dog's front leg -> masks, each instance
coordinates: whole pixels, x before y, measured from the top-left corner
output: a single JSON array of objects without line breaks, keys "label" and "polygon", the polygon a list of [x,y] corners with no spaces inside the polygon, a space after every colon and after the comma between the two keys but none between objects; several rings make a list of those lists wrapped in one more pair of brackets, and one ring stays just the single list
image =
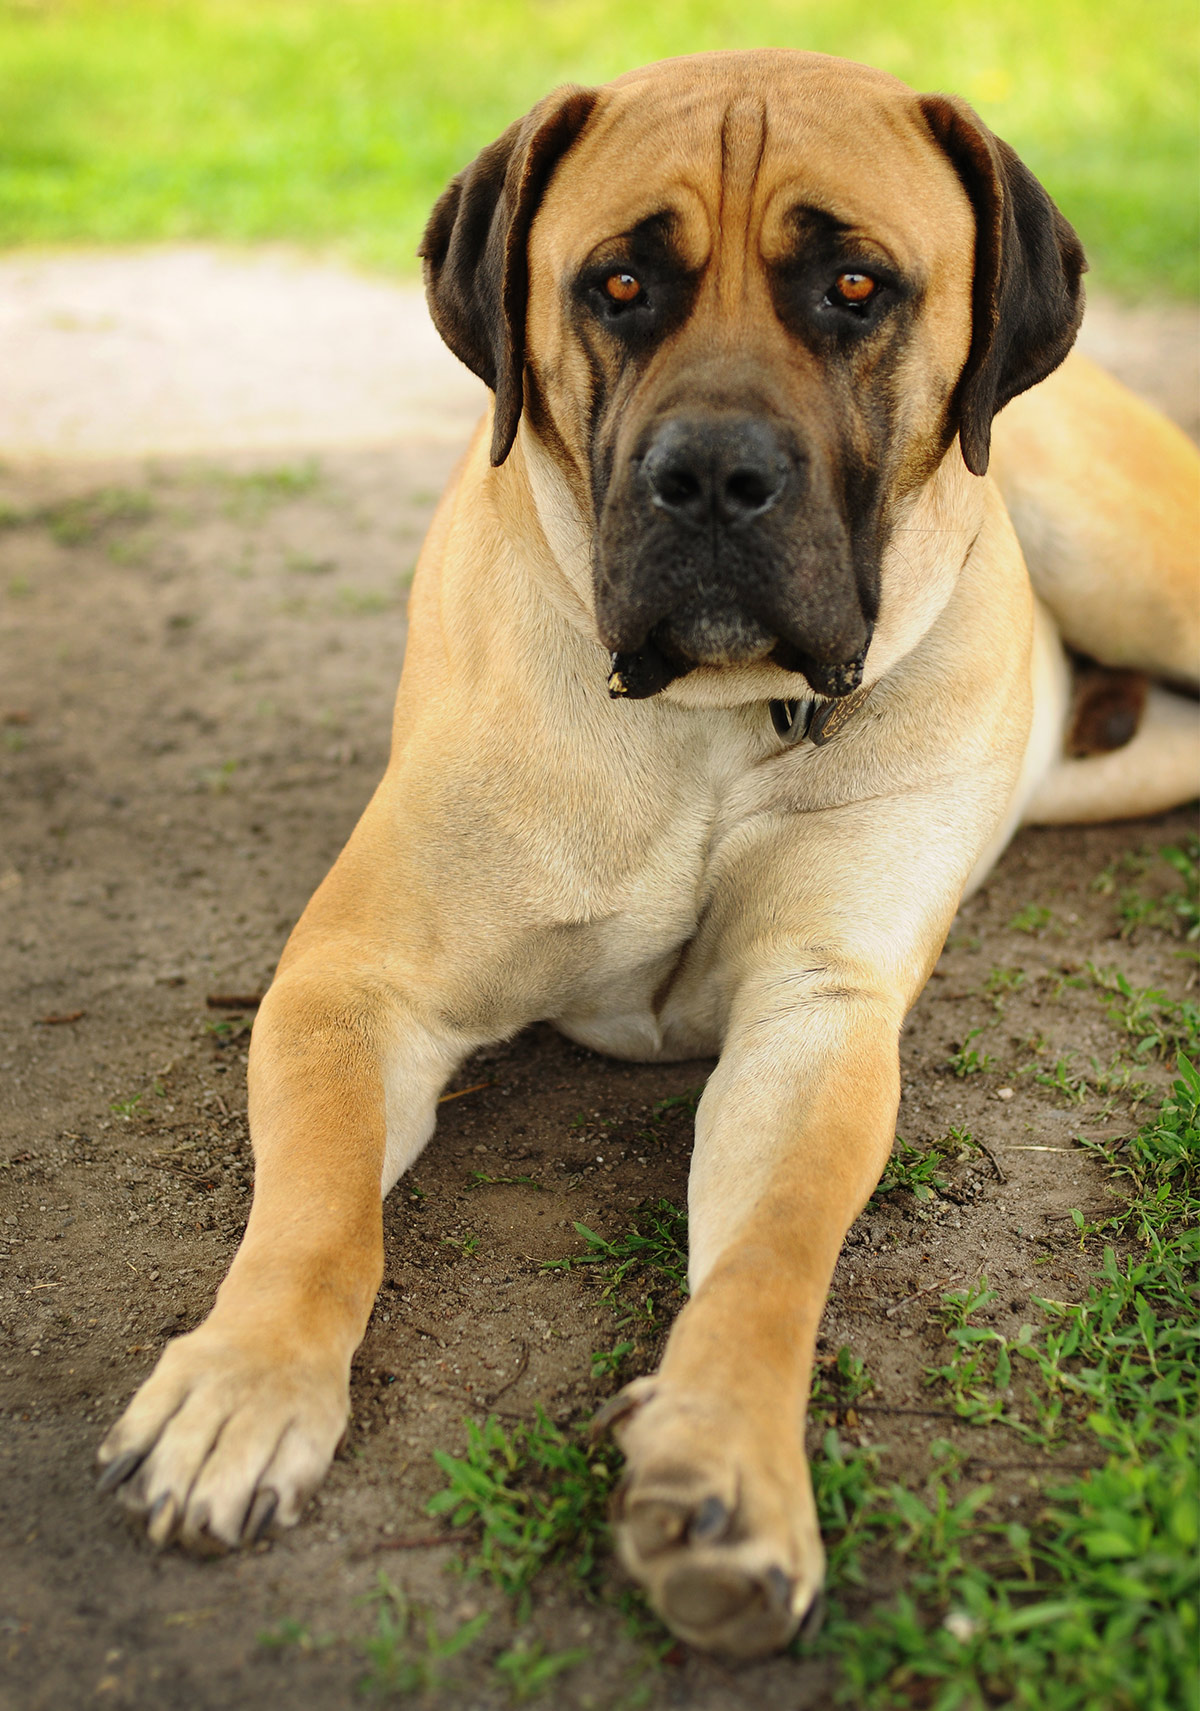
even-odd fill
[{"label": "dog's front leg", "polygon": [[612,1405],[629,1468],[618,1503],[619,1553],[674,1630],[692,1643],[736,1657],[759,1656],[784,1644],[815,1600],[823,1578],[823,1557],[804,1445],[805,1419],[817,1328],[843,1236],[871,1193],[891,1149],[899,1094],[898,1033],[904,1006],[833,969],[806,969],[791,976],[751,981],[738,997],[724,1053],[701,1102],[689,1195],[692,1297],[675,1323],[660,1371],[631,1385]]},{"label": "dog's front leg", "polygon": [[364,1331],[382,1275],[381,1196],[424,1145],[433,1129],[437,1095],[463,1053],[428,1032],[375,982],[306,958],[280,976],[267,994],[255,1026],[250,1057],[250,1118],[256,1170],[253,1204],[244,1238],[210,1315],[198,1329],[173,1341],[101,1447],[102,1486],[115,1488],[160,1547],[176,1537],[196,1549],[249,1543],[267,1529],[293,1524],[334,1454],[347,1424],[349,1364]]}]

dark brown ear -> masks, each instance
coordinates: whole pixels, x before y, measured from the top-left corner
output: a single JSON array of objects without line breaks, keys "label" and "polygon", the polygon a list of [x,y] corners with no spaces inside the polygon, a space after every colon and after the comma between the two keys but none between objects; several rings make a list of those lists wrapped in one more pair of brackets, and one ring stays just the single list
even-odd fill
[{"label": "dark brown ear", "polygon": [[598,98],[599,91],[567,86],[554,92],[483,151],[470,166],[452,180],[432,210],[419,251],[424,260],[427,299],[434,324],[450,350],[495,393],[492,465],[502,464],[512,447],[522,410],[526,300],[528,281],[527,242],[532,220],[555,167],[582,130]]},{"label": "dark brown ear", "polygon": [[996,137],[965,103],[942,95],[921,97],[922,110],[935,139],[950,158],[976,211],[976,240],[972,343],[954,398],[962,453],[966,465],[976,476],[987,473],[992,418],[1009,401],[1047,376],[1061,363],[1073,344],[1083,313],[1082,273],[1087,266],[1079,238],[1038,182],[1008,145]]}]

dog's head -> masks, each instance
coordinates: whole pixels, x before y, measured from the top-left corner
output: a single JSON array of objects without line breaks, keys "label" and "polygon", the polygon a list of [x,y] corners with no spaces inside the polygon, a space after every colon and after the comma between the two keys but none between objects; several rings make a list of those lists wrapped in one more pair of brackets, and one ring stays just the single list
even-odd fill
[{"label": "dog's head", "polygon": [[985,474],[993,414],[1054,369],[1070,349],[1081,317],[1083,256],[1076,236],[1032,175],[963,103],[916,94],[885,74],[818,55],[772,51],[698,56],[651,66],[600,90],[560,89],[513,126],[450,184],[433,211],[422,246],[432,315],[447,344],[495,392],[493,463],[509,455],[522,414],[571,484],[578,509],[593,520],[593,602],[600,638],[627,661],[630,693],[649,694],[691,667],[769,659],[831,696],[856,687],[880,602],[880,562],[897,505],[934,474],[957,436],[968,470]]}]

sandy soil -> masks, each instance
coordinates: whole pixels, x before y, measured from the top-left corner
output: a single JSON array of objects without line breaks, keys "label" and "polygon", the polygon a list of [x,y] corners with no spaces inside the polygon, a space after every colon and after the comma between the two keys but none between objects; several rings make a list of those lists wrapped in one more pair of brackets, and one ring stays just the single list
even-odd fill
[{"label": "sandy soil", "polygon": [[[454,1547],[392,1547],[434,1529],[423,1507],[441,1482],[430,1452],[463,1446],[463,1416],[585,1418],[613,1385],[589,1378],[589,1354],[614,1342],[613,1322],[588,1271],[545,1272],[542,1261],[580,1251],[575,1221],[615,1236],[645,1199],[684,1197],[689,1140],[686,1112],[656,1104],[701,1085],[710,1064],[641,1068],[608,1063],[540,1028],[468,1065],[434,1143],[386,1207],[387,1279],[354,1373],[350,1442],[300,1529],[251,1555],[204,1563],[150,1553],[92,1488],[93,1448],[167,1338],[201,1318],[237,1242],[251,1186],[243,1077],[250,1008],[211,1009],[208,997],[261,992],[289,928],[346,836],[384,764],[390,708],[404,643],[406,590],[422,532],[475,400],[473,385],[431,343],[408,292],[275,256],[233,259],[194,252],[7,262],[0,266],[0,454],[0,960],[0,1410],[0,1705],[34,1711],[90,1706],[327,1708],[354,1703],[373,1615],[362,1603],[381,1567],[448,1624],[487,1607],[493,1621],[436,1704],[507,1704],[492,1663],[515,1630],[502,1598],[456,1571]],[[1194,820],[1185,812],[1146,825],[1022,834],[961,919],[905,1037],[902,1135],[919,1146],[962,1124],[989,1149],[951,1166],[952,1194],[921,1203],[901,1192],[872,1204],[849,1239],[822,1332],[827,1357],[845,1344],[869,1361],[876,1392],[847,1433],[881,1445],[888,1475],[919,1483],[933,1436],[948,1436],[995,1475],[994,1514],[1026,1514],[1047,1471],[1003,1433],[970,1431],[937,1412],[922,1375],[944,1346],[930,1302],[984,1268],[999,1290],[996,1323],[1017,1324],[1034,1292],[1068,1298],[1085,1273],[1066,1213],[1105,1205],[1102,1173],[1072,1139],[1127,1130],[1131,1106],[1122,1094],[1072,1101],[1034,1079],[1065,1053],[1076,1068],[1129,1048],[1090,988],[1062,983],[1094,962],[1178,994],[1187,977],[1173,940],[1152,928],[1120,940],[1113,895],[1093,883],[1115,859],[1180,839]],[[590,1605],[551,1574],[535,1602],[532,1630],[544,1645],[589,1649],[545,1701],[562,1706],[806,1707],[828,1703],[828,1666],[789,1659],[735,1674],[679,1647],[656,1669],[611,1604]],[[1189,316],[1100,308],[1088,335],[1094,347],[1196,431],[1195,332]],[[946,1062],[976,1028],[992,1066],[959,1079]],[[329,1642],[268,1649],[259,1636],[286,1620]],[[1006,997],[986,990],[997,966],[1026,976]],[[1029,904],[1050,912],[1032,932],[1012,923]],[[477,1174],[534,1181],[477,1185]]]}]

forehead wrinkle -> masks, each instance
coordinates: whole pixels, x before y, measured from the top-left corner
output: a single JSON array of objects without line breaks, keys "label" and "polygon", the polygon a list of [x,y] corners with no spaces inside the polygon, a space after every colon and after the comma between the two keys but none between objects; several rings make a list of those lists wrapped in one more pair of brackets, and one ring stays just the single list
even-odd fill
[{"label": "forehead wrinkle", "polygon": [[719,299],[726,308],[746,296],[749,283],[752,231],[759,176],[767,145],[767,106],[761,97],[741,97],[727,103],[721,120],[715,255],[716,271],[715,287]]}]

